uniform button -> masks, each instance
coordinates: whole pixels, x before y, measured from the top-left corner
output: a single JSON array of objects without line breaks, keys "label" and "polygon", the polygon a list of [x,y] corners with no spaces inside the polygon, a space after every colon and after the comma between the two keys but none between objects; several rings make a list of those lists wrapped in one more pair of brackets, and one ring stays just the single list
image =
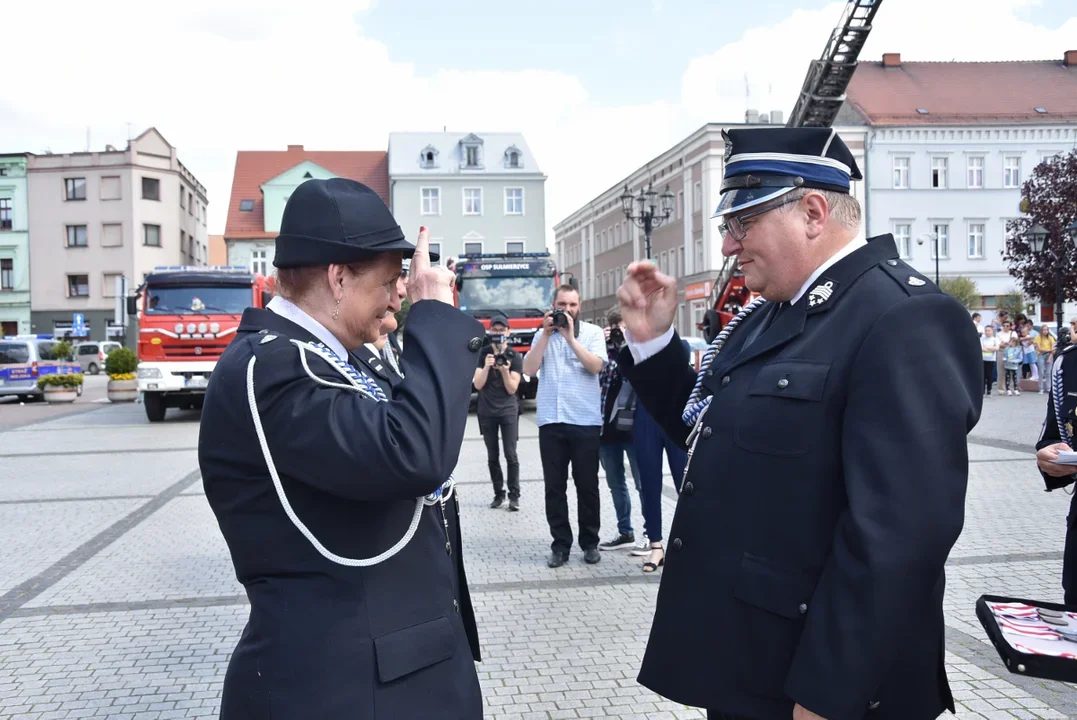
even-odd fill
[{"label": "uniform button", "polygon": [[673,538],[671,545],[672,549],[676,551],[681,549],[683,544],[681,538]]},{"label": "uniform button", "polygon": [[727,375],[722,378],[721,383],[722,387],[724,387],[728,386],[731,381],[731,377]]},{"label": "uniform button", "polygon": [[469,349],[473,352],[477,352],[481,348],[482,344],[482,339],[475,337],[470,340],[468,345]]},{"label": "uniform button", "polygon": [[889,259],[888,261],[887,259],[887,264],[893,267],[897,266],[898,262],[897,261],[893,259]]},{"label": "uniform button", "polygon": [[799,613],[803,615],[807,612],[808,608],[807,604],[803,603],[801,603],[798,608]]},{"label": "uniform button", "polygon": [[690,482],[686,482],[683,489],[683,493],[690,495],[694,492],[694,485]]},{"label": "uniform button", "polygon": [[709,377],[713,376],[713,370],[708,369],[705,373],[706,378],[707,377]]},{"label": "uniform button", "polygon": [[454,609],[457,614],[460,610],[459,604],[458,600],[454,598]]},{"label": "uniform button", "polygon": [[704,438],[709,438],[712,434],[712,428],[709,426],[707,426],[702,429],[701,436]]},{"label": "uniform button", "polygon": [[777,385],[780,389],[784,389],[789,385],[789,381],[787,379],[783,378],[778,381]]}]

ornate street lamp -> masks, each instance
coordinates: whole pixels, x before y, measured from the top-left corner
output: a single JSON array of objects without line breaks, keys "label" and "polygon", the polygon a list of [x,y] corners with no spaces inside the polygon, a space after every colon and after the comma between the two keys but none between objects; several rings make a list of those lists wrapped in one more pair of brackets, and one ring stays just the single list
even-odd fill
[{"label": "ornate street lamp", "polygon": [[1026,231],[1025,235],[1034,254],[1049,253],[1055,261],[1056,277],[1056,336],[1061,337],[1063,315],[1062,302],[1062,269],[1059,256],[1047,243],[1049,233],[1041,224],[1035,224]]},{"label": "ornate street lamp", "polygon": [[[625,185],[624,192],[620,197],[623,212],[626,218],[644,230],[646,258],[651,259],[651,231],[670,218],[673,212],[674,197],[668,184],[660,197],[653,187],[653,183],[649,182],[645,191],[642,187],[637,196],[633,196]],[[633,206],[638,205],[638,210]]]}]

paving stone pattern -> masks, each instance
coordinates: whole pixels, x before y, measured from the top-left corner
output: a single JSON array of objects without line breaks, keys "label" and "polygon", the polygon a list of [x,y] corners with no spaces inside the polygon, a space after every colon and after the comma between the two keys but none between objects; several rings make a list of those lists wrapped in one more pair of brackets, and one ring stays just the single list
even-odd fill
[{"label": "paving stone pattern", "polygon": [[[0,720],[62,718],[216,718],[226,663],[246,620],[248,607],[196,475],[197,413],[170,414],[166,423],[149,425],[139,405],[102,406],[100,410],[0,432],[0,544],[0,692]],[[518,720],[596,717],[650,720],[704,718],[704,712],[667,701],[638,685],[635,679],[648,635],[661,574],[643,575],[640,560],[623,552],[605,553],[598,566],[585,565],[577,547],[567,565],[555,571],[544,566],[551,542],[545,520],[537,432],[532,410],[521,421],[522,511],[492,510],[485,452],[472,414],[456,474],[464,517],[466,563],[480,625],[485,661],[478,665],[489,720]],[[947,665],[961,718],[1077,718],[1077,687],[1014,676],[1005,670],[974,617],[973,601],[986,591],[1057,600],[1069,495],[1044,492],[1029,451],[1042,423],[1042,396],[992,397],[969,445],[971,468],[964,529],[946,573]],[[602,479],[603,539],[614,534],[613,507]],[[662,523],[668,532],[676,497],[668,476]],[[633,494],[633,522],[638,535],[643,528],[637,495]],[[570,510],[575,531],[575,497],[570,489]]]}]

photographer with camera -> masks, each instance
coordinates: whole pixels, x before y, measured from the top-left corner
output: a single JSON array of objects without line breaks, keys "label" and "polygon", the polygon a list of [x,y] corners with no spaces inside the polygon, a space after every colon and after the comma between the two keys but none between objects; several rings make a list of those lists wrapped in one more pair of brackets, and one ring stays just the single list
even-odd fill
[{"label": "photographer with camera", "polygon": [[508,471],[508,495],[510,511],[518,511],[520,490],[517,448],[519,421],[519,406],[516,394],[521,378],[523,360],[520,354],[507,345],[508,333],[508,320],[502,315],[496,315],[491,320],[488,343],[480,353],[477,369],[474,374],[473,384],[478,393],[477,415],[480,431],[487,447],[489,469],[494,490],[494,499],[489,507],[500,508],[505,498],[504,479],[501,471],[498,438],[500,430]]},{"label": "photographer with camera", "polygon": [[607,313],[607,327],[603,329],[606,338],[607,362],[600,374],[603,420],[600,441],[600,461],[605,473],[617,517],[617,535],[609,541],[600,543],[599,550],[614,550],[632,548],[636,542],[631,517],[631,501],[625,473],[625,458],[626,454],[637,493],[641,491],[641,478],[633,445],[635,407],[637,403],[634,391],[621,374],[616,358],[625,343],[624,327],[620,310],[615,308]]},{"label": "photographer with camera", "polygon": [[598,373],[603,369],[606,346],[603,331],[596,325],[579,321],[580,298],[577,289],[567,284],[557,289],[554,299],[554,310],[546,315],[541,332],[536,333],[523,364],[524,373],[530,376],[539,375],[537,395],[537,421],[545,487],[546,514],[553,540],[548,566],[555,569],[567,562],[573,539],[568,513],[567,492],[568,471],[570,462],[577,493],[580,547],[584,550],[584,560],[591,564],[599,562],[600,499],[598,485],[599,449],[602,419]]}]

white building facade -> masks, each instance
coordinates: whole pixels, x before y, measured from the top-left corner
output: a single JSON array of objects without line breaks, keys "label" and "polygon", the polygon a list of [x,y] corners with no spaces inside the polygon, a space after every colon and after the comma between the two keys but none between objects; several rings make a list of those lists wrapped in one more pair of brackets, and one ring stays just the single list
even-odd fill
[{"label": "white building facade", "polygon": [[431,250],[445,259],[465,254],[531,252],[547,251],[544,190],[546,178],[521,133],[493,133],[403,132],[390,134],[388,155],[391,207],[395,219],[410,237],[423,225],[430,229]]}]

